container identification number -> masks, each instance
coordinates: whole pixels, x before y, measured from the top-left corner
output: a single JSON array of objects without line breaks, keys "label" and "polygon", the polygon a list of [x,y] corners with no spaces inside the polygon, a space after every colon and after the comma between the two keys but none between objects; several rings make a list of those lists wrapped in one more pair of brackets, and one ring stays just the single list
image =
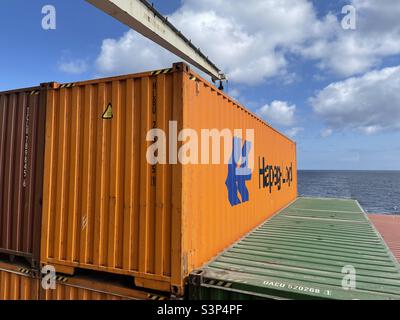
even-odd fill
[{"label": "container identification number", "polygon": [[[281,289],[286,288],[290,290],[298,291],[303,292],[307,292],[312,293],[321,294],[321,289],[317,288],[310,287],[298,285],[290,284],[283,283],[274,281],[264,281],[263,284],[270,287],[281,288]],[[326,290],[325,289],[324,294],[329,295],[330,295],[330,291]]]}]

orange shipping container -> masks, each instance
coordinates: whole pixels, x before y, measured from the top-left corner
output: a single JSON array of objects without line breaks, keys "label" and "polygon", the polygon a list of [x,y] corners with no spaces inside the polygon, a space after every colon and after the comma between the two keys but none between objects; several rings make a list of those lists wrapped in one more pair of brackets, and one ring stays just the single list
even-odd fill
[{"label": "orange shipping container", "polygon": [[[296,144],[275,130],[189,69],[187,65],[180,63],[167,70],[55,86],[47,91],[47,107],[44,188],[41,263],[55,265],[58,272],[73,274],[76,267],[133,276],[136,286],[183,295],[186,276],[194,269],[198,268],[266,219],[295,199],[297,195]],[[161,133],[157,140],[147,141],[148,131],[155,128],[163,129],[167,146],[154,154],[159,157],[167,153],[167,164],[152,164],[147,161],[148,147],[163,140]],[[221,164],[206,163],[221,152]],[[218,134],[229,131],[233,136],[227,140],[219,139]],[[238,149],[234,164],[224,160],[224,153],[229,159],[234,153]],[[199,151],[197,157],[202,164],[193,164],[197,156],[193,150]],[[179,152],[169,154],[176,144]],[[205,156],[205,149],[211,153],[208,160]],[[196,133],[198,139],[188,137]]]},{"label": "orange shipping container", "polygon": [[79,276],[77,277],[58,277],[55,289],[41,289],[40,294],[40,299],[43,300],[166,300],[166,297],[154,293],[150,293],[145,291],[132,288],[132,284],[127,284],[115,279],[116,277],[97,277]]},{"label": "orange shipping container", "polygon": [[0,300],[38,300],[39,290],[39,281],[37,276],[26,266],[8,262],[0,261]]}]

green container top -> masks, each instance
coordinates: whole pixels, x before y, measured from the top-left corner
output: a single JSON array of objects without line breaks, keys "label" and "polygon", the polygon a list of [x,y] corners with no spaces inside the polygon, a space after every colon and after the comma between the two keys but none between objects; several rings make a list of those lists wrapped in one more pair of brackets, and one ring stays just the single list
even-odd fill
[{"label": "green container top", "polygon": [[[190,282],[197,285],[196,294],[204,297],[217,296],[221,298],[235,296],[262,298],[293,299],[400,299],[400,267],[380,235],[373,226],[357,201],[352,200],[300,198],[239,241],[203,268],[193,273]],[[210,295],[213,290],[219,294]],[[193,298],[203,298],[198,296]]]}]

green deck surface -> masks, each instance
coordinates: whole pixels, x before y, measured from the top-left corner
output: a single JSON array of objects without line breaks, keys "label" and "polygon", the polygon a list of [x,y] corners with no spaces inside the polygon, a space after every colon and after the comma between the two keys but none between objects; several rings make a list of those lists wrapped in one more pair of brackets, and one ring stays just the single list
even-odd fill
[{"label": "green deck surface", "polygon": [[[400,299],[400,267],[382,239],[370,222],[356,200],[300,198],[235,244],[202,269],[192,275],[190,283],[197,283],[190,288],[191,299],[256,299],[260,298],[293,299]],[[341,284],[346,274],[342,273],[345,266],[352,266],[355,270],[355,289],[346,290]]]}]

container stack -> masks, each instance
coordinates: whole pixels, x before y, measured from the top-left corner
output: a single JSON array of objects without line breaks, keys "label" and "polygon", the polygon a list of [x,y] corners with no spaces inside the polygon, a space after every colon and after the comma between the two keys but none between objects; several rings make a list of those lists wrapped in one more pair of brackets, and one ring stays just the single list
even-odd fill
[{"label": "container stack", "polygon": [[133,288],[132,284],[123,277],[116,276],[112,274],[102,274],[95,276],[89,272],[86,272],[87,275],[84,274],[79,276],[57,276],[55,289],[48,289],[46,290],[42,287],[40,291],[40,299],[43,300],[166,300],[169,296],[166,294],[152,292],[137,288]]},{"label": "container stack", "polygon": [[25,263],[21,261],[17,263],[13,262],[5,262],[4,256],[0,256],[3,260],[0,260],[0,300],[37,300],[39,296],[39,275]]},{"label": "container stack", "polygon": [[38,298],[39,282],[41,220],[41,202],[43,170],[44,142],[44,130],[45,114],[41,112],[45,97],[40,94],[40,87],[31,88],[4,92],[0,93],[0,247],[0,299],[21,299],[34,300]]},{"label": "container stack", "polygon": [[[31,270],[41,276],[38,299],[157,299],[185,297],[188,275],[218,254],[262,222],[294,200],[297,195],[296,144],[278,132],[196,74],[185,64],[179,63],[168,69],[118,77],[66,84],[48,83],[36,88],[0,93],[0,127],[1,249],[8,264],[16,256],[25,260]],[[190,137],[184,134],[195,133],[199,144],[204,143],[204,129],[209,135],[204,149],[202,145],[185,144]],[[237,174],[238,164],[234,161],[225,161],[226,148],[231,159],[239,147],[240,169],[247,174]],[[218,162],[212,152],[208,160],[199,150],[221,151],[222,160]],[[155,163],[148,156],[155,142],[159,143]],[[233,135],[225,141],[218,133],[229,131]],[[1,283],[0,292],[6,292]]]}]

